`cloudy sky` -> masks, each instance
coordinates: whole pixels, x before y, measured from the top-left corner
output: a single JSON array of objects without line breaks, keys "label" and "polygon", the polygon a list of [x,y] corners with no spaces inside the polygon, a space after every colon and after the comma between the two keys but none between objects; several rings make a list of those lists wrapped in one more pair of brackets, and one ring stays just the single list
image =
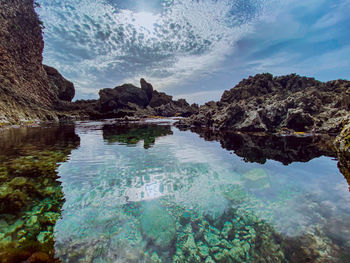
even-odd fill
[{"label": "cloudy sky", "polygon": [[98,98],[98,90],[102,88],[111,88],[124,83],[132,83],[138,86],[140,77],[144,77],[158,90],[164,91],[176,97],[184,97],[190,102],[202,103],[209,100],[218,100],[224,89],[230,89],[243,78],[259,73],[268,72],[278,75],[293,73],[314,77],[323,81],[341,78],[350,79],[350,0],[170,0],[40,0],[41,7],[36,9],[45,25],[44,36],[45,42],[44,63],[55,67],[76,86],[76,99]]}]

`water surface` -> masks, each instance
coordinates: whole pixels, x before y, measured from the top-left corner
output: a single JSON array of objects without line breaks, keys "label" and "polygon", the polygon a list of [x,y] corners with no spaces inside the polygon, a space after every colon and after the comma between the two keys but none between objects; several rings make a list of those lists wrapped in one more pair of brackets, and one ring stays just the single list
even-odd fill
[{"label": "water surface", "polygon": [[[78,136],[81,144],[69,148],[68,157],[59,161],[57,182],[64,200],[53,228],[39,230],[36,237],[51,230],[56,258],[63,262],[350,262],[350,195],[347,182],[337,168],[336,154],[327,146],[327,139],[312,137],[277,137],[240,134],[199,134],[188,131],[181,131],[167,123],[112,124],[108,122],[78,122],[70,136]],[[13,214],[12,218],[16,221],[21,216]],[[6,220],[5,209],[0,216]],[[55,134],[57,141],[65,141]],[[37,198],[39,205],[45,201]],[[38,211],[38,219],[43,212]]]}]

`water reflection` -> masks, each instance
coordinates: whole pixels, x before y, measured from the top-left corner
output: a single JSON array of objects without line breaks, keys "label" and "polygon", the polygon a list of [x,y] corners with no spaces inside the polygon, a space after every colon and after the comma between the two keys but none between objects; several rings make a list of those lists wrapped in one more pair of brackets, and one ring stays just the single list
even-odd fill
[{"label": "water reflection", "polygon": [[[62,217],[55,226],[55,247],[58,257],[65,262],[258,262],[263,258],[268,262],[348,262],[350,246],[350,199],[346,182],[337,169],[336,162],[328,156],[336,156],[326,147],[327,143],[317,138],[269,138],[240,136],[221,142],[228,150],[235,150],[236,155],[232,155],[215,142],[206,142],[190,131],[182,132],[172,127],[151,125],[138,130],[131,127],[106,126],[90,130],[78,126],[76,130],[81,139],[81,146],[72,152],[70,160],[61,165],[58,169],[66,201],[63,207]],[[239,156],[244,156],[246,160],[260,163],[244,163]],[[125,146],[132,143],[134,147]]]},{"label": "water reflection", "polygon": [[154,144],[157,137],[173,134],[169,125],[160,125],[148,123],[123,123],[125,124],[111,125],[104,125],[102,131],[103,129],[103,138],[110,143],[114,143],[116,142],[125,144],[129,146],[132,145],[136,145],[139,141],[143,141],[143,145],[145,149],[150,148]]},{"label": "water reflection", "polygon": [[74,126],[54,126],[56,127],[19,128],[2,130],[0,138],[0,183],[0,262],[21,262],[26,260],[37,263],[40,258],[44,262],[54,261],[53,254],[53,228],[60,215],[60,209],[63,203],[63,195],[60,184],[57,180],[57,174],[56,169],[59,162],[65,161],[71,150],[78,146],[80,140],[74,131]]},{"label": "water reflection", "polygon": [[334,137],[323,135],[312,136],[308,135],[301,135],[297,136],[293,135],[284,136],[280,136],[269,134],[251,134],[243,133],[221,132],[215,132],[210,130],[200,129],[192,129],[192,131],[199,134],[203,138],[208,141],[216,141],[220,142],[221,146],[226,149],[232,151],[237,155],[241,157],[248,162],[255,162],[263,164],[268,160],[275,160],[287,165],[293,162],[307,162],[313,159],[321,156],[336,157],[337,155],[333,148],[332,144],[334,140]]}]

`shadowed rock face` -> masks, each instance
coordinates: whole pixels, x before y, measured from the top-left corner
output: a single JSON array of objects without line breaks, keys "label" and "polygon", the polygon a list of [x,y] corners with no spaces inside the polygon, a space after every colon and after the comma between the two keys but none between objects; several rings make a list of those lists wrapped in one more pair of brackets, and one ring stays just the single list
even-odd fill
[{"label": "shadowed rock face", "polygon": [[200,126],[208,127],[219,130],[228,130],[257,132],[262,131],[275,132],[290,131],[305,132],[338,133],[343,126],[343,121],[349,116],[350,104],[350,82],[345,80],[339,80],[323,83],[312,78],[302,77],[294,74],[280,77],[274,77],[269,73],[257,75],[243,80],[232,89],[224,92],[219,102],[209,102],[200,107],[198,114],[194,115],[189,119],[180,121],[178,125],[183,127]]},{"label": "shadowed rock face", "polygon": [[49,88],[49,82],[45,71],[42,66],[42,53],[44,46],[42,35],[41,24],[35,11],[33,5],[33,0],[12,0],[8,1],[1,1],[0,8],[0,17],[1,17],[0,30],[0,122],[11,123],[15,123],[24,120],[42,119],[47,120],[51,120],[55,118],[55,114],[51,110],[54,103],[57,99],[55,92]]},{"label": "shadowed rock face", "polygon": [[141,88],[136,87],[131,84],[126,84],[116,87],[113,89],[106,89],[100,90],[99,106],[98,106],[97,111],[101,113],[101,117],[114,117],[135,116],[139,116],[141,117],[154,115],[170,117],[175,116],[189,116],[198,111],[198,106],[194,105],[189,105],[184,99],[180,99],[175,102],[172,97],[164,93],[153,90],[153,86],[142,78],[140,81]]},{"label": "shadowed rock face", "polygon": [[75,92],[74,84],[63,77],[55,68],[45,65],[43,65],[48,77],[51,84],[51,88],[55,91],[59,99],[64,101],[68,101],[70,102],[74,98]]}]

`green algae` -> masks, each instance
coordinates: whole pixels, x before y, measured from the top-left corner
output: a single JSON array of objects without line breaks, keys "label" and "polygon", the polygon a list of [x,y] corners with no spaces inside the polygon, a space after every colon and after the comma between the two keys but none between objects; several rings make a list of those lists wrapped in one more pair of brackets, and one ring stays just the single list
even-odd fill
[{"label": "green algae", "polygon": [[[6,146],[11,145],[0,150],[0,234],[0,262],[20,262],[28,260],[32,262],[41,262],[40,258],[47,262],[55,262],[54,253],[53,227],[60,216],[60,211],[63,201],[62,189],[57,179],[57,168],[60,163],[66,161],[67,157],[71,150],[77,146],[79,141],[77,137],[70,138],[71,128],[68,133],[68,138],[62,142],[66,137],[54,136],[66,132],[58,127],[49,129],[35,128],[22,128],[10,130],[2,140],[7,140],[7,145],[0,140],[0,144]],[[33,136],[39,141],[31,140],[31,135],[39,133],[39,137]],[[52,137],[56,137],[56,142]]]}]

